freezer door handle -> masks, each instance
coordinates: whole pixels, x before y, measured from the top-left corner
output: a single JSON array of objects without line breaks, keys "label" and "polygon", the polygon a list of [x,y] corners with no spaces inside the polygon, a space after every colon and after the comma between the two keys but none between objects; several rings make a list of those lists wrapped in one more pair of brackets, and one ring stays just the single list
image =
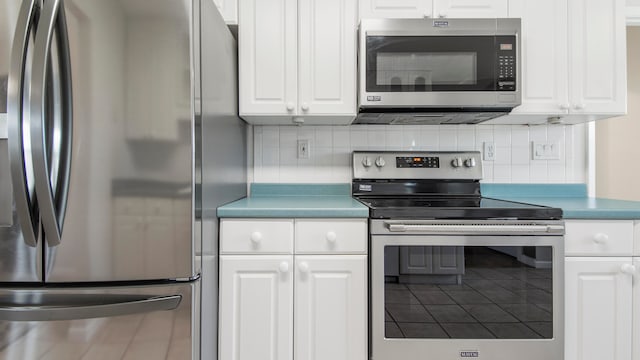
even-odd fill
[{"label": "freezer door handle", "polygon": [[33,152],[35,187],[40,203],[41,217],[47,243],[52,247],[60,244],[68,191],[71,155],[72,117],[72,102],[70,66],[65,14],[62,0],[52,0],[44,3],[39,23],[40,30],[36,35],[33,60],[32,86],[30,92],[32,121],[31,126],[31,140]]},{"label": "freezer door handle", "polygon": [[40,3],[33,0],[24,0],[21,5],[11,51],[11,63],[8,81],[7,112],[8,154],[9,153],[12,183],[15,205],[24,241],[28,246],[36,247],[40,225],[39,221],[38,206],[35,193],[26,174],[31,173],[31,156],[26,151],[25,140],[28,135],[26,124],[30,124],[29,112],[24,110],[29,96],[25,92],[26,82],[28,78],[27,73],[32,70],[27,66],[29,39],[35,35]]},{"label": "freezer door handle", "polygon": [[155,311],[165,311],[177,309],[182,299],[181,295],[156,296],[130,295],[105,295],[68,294],[59,296],[36,296],[32,299],[10,299],[0,298],[0,321],[41,321],[70,320],[109,317],[145,313]]}]

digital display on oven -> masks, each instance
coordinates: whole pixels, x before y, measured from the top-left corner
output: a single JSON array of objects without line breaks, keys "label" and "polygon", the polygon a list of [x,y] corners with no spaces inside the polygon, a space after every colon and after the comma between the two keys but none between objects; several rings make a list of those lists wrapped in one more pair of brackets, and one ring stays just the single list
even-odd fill
[{"label": "digital display on oven", "polygon": [[439,168],[439,157],[396,157],[396,167],[399,168]]}]

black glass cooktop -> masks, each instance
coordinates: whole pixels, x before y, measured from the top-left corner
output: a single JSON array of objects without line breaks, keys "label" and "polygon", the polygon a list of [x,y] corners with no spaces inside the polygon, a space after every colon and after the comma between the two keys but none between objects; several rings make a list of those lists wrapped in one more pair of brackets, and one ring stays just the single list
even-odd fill
[{"label": "black glass cooktop", "polygon": [[359,200],[370,208],[370,218],[405,219],[409,218],[414,219],[526,219],[535,220],[562,219],[562,210],[558,208],[552,208],[543,206],[476,196],[460,197],[429,197],[414,196],[410,197],[360,197]]}]

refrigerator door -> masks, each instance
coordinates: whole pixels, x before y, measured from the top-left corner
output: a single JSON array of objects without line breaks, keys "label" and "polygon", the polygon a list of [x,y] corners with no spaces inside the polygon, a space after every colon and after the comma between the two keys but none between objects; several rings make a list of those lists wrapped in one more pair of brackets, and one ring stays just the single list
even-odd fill
[{"label": "refrigerator door", "polygon": [[194,278],[194,230],[193,221],[194,163],[191,36],[192,8],[190,0],[154,0],[152,7],[148,0],[46,0],[43,5],[34,46],[30,112],[34,123],[31,136],[37,192],[46,242],[44,246],[45,281],[51,283],[123,281]]},{"label": "refrigerator door", "polygon": [[11,312],[16,321],[0,321],[0,359],[44,359],[59,360],[92,359],[199,359],[198,315],[199,300],[198,281],[181,285],[93,289],[39,290],[0,290],[0,303],[3,312]]},{"label": "refrigerator door", "polygon": [[42,247],[37,247],[39,223],[38,209],[35,193],[29,135],[30,126],[27,99],[31,74],[29,63],[33,54],[33,43],[40,2],[31,0],[5,0],[0,5],[0,53],[7,56],[0,56],[0,282],[16,282],[29,283],[42,281],[41,263],[37,259],[41,258]]}]

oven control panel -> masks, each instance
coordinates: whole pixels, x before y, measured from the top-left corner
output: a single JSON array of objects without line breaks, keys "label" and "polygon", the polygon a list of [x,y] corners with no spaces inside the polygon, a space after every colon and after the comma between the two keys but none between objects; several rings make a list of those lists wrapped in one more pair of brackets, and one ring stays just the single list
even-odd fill
[{"label": "oven control panel", "polygon": [[376,152],[354,151],[352,165],[354,179],[461,179],[478,180],[482,178],[481,152],[398,152],[382,151]]}]

